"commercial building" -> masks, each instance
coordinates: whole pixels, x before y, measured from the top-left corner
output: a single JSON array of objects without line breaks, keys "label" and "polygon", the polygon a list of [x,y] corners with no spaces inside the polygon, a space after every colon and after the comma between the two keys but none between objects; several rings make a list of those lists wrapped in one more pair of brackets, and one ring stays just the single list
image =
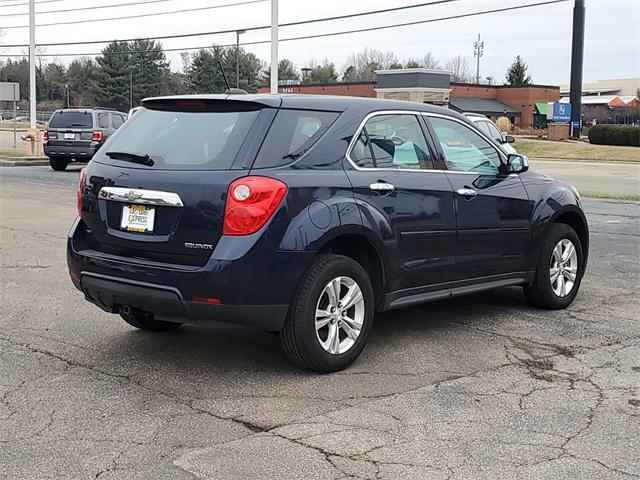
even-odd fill
[{"label": "commercial building", "polygon": [[[615,79],[598,80],[596,83],[584,83],[582,89],[582,95],[587,96],[612,95],[619,96],[636,96],[639,88],[640,90],[640,77],[635,78]],[[569,96],[570,92],[569,85],[560,85],[560,94],[562,97]]]},{"label": "commercial building", "polygon": [[[279,86],[279,92],[284,93],[343,95],[404,100],[443,105],[461,112],[470,112],[483,114],[495,120],[500,116],[508,116],[514,125],[524,129],[531,129],[534,125],[535,104],[558,101],[560,97],[560,90],[558,86],[532,85],[524,87],[515,87],[503,85],[482,85],[450,82],[450,72],[417,68],[377,71],[377,81],[345,83],[340,82],[325,84],[288,84]],[[264,93],[269,92],[266,87],[259,90]]]}]

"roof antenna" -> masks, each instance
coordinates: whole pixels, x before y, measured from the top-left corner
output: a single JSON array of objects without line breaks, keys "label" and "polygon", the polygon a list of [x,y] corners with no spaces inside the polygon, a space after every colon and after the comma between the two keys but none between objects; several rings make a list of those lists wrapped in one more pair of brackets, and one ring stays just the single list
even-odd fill
[{"label": "roof antenna", "polygon": [[217,61],[224,80],[226,87],[225,94],[245,94],[249,93],[246,90],[237,88],[231,88],[229,84],[222,64],[221,61]]},{"label": "roof antenna", "polygon": [[230,86],[229,84],[222,64],[221,61],[218,61],[218,64],[224,80],[226,86],[226,90],[228,91],[230,90]]}]

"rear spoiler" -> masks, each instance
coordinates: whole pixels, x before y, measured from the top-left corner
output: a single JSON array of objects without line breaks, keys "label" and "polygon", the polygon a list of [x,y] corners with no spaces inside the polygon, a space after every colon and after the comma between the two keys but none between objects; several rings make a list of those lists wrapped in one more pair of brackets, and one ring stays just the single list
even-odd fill
[{"label": "rear spoiler", "polygon": [[161,97],[151,98],[142,100],[141,106],[148,109],[155,110],[189,112],[217,112],[250,111],[258,110],[264,108],[279,108],[282,102],[280,98],[275,96],[243,95],[234,94],[232,99],[230,95],[202,96],[195,95],[191,96]]}]

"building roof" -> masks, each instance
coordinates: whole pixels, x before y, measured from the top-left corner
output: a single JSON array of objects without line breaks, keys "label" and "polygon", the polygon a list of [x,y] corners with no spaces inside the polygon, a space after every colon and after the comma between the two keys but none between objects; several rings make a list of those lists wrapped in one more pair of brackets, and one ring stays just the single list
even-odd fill
[{"label": "building roof", "polygon": [[450,97],[450,105],[455,109],[462,112],[468,112],[481,113],[487,115],[500,115],[504,113],[515,115],[520,115],[520,112],[512,107],[497,100],[471,97]]},{"label": "building roof", "polygon": [[[619,98],[617,95],[597,95],[595,96],[582,96],[581,101],[582,105],[607,105],[613,101]],[[570,103],[570,97],[564,97],[560,99],[560,103]]]}]

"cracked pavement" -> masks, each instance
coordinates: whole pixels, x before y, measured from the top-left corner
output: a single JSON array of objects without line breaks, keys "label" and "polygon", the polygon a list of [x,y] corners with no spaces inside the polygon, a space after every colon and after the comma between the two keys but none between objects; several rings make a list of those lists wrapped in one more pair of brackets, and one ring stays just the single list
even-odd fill
[{"label": "cracked pavement", "polygon": [[547,312],[528,307],[518,287],[378,315],[367,347],[356,365],[337,374],[317,375],[300,370],[287,363],[275,334],[224,325],[187,326],[171,333],[142,333],[85,302],[67,278],[64,241],[74,216],[76,171],[53,173],[46,167],[15,167],[0,172],[0,479],[150,479],[234,478],[323,479],[498,479],[621,479],[640,477],[640,204],[585,200],[592,240],[588,272],[575,303],[568,311]]}]

